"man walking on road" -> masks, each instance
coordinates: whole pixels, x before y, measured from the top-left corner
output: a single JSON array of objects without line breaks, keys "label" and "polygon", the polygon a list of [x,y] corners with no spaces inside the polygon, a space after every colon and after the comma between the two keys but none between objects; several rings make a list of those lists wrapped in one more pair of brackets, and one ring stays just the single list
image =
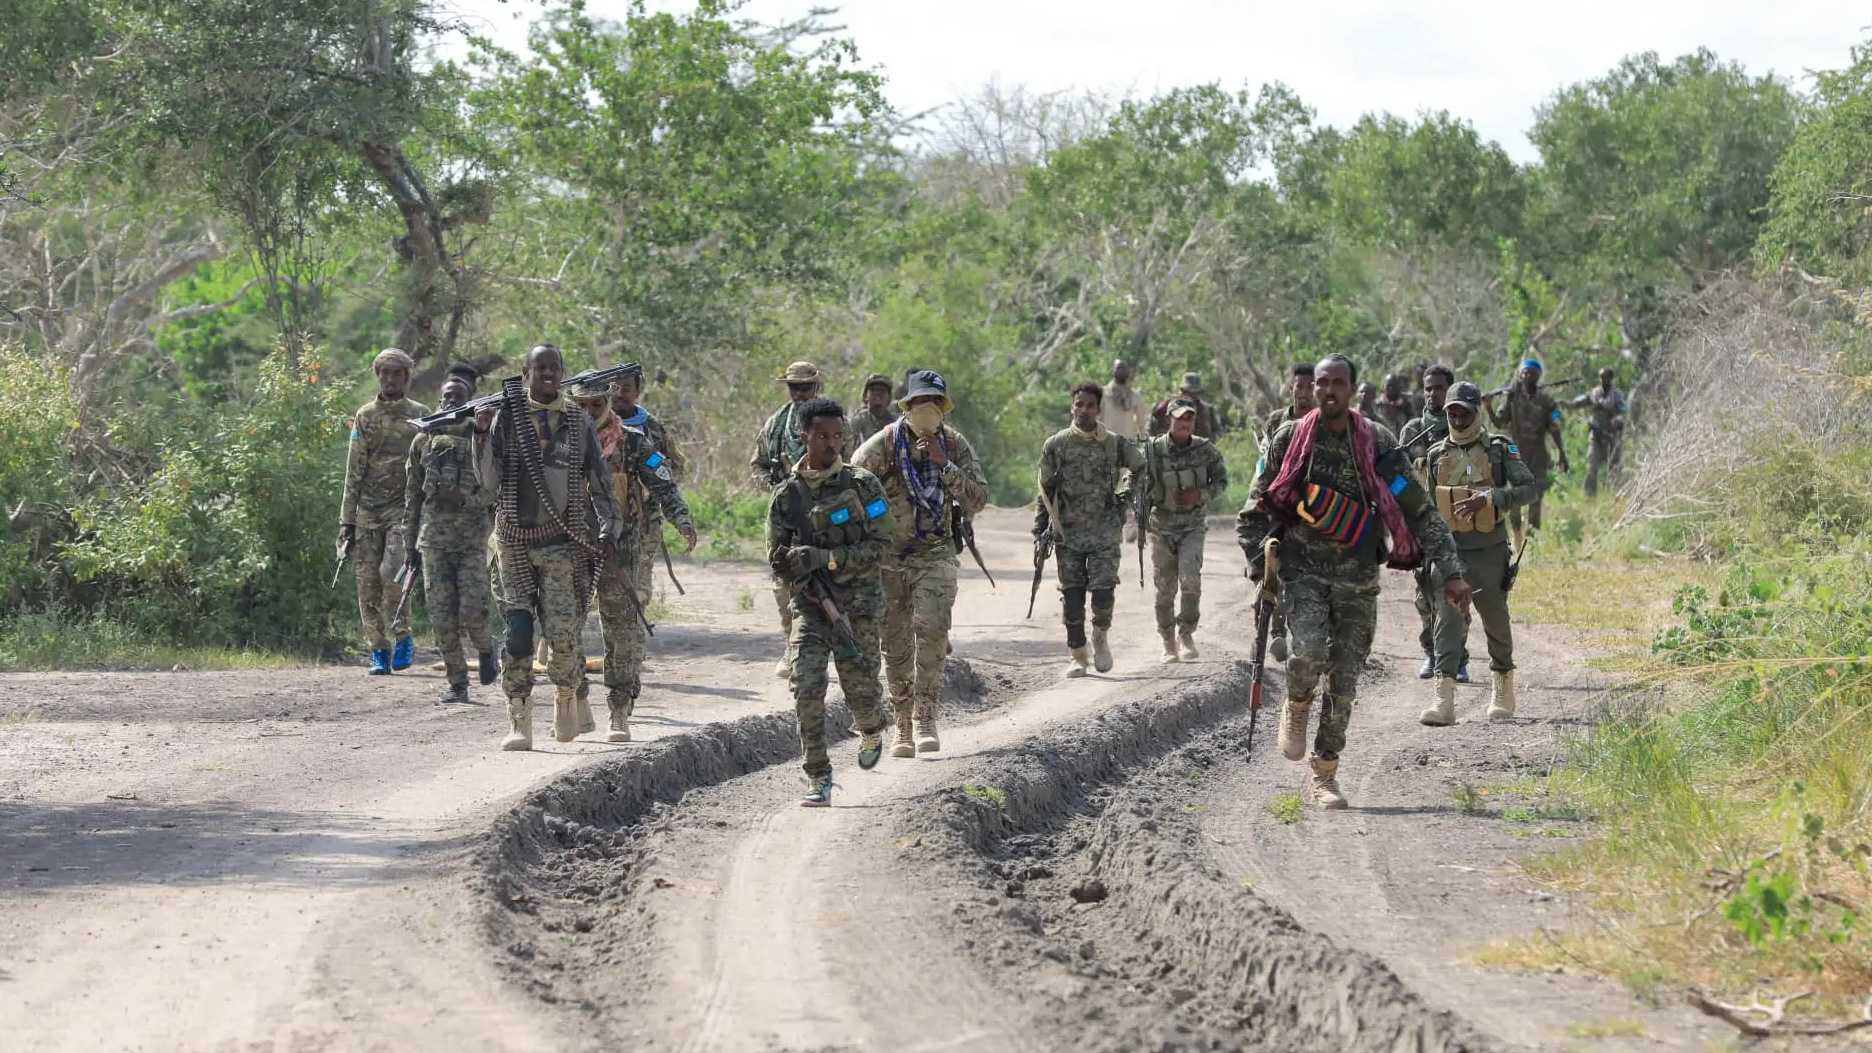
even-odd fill
[{"label": "man walking on road", "polygon": [[[462,644],[464,631],[478,652],[480,682],[492,685],[500,669],[487,619],[489,594],[485,551],[494,515],[495,492],[482,484],[476,470],[472,440],[465,434],[423,433],[412,441],[406,463],[404,547],[411,555],[407,563],[420,565],[426,602],[449,686],[440,701],[452,704],[468,703],[468,672]],[[470,365],[450,365],[440,393],[439,410],[457,409],[474,397],[476,374]]]},{"label": "man walking on road", "polygon": [[881,639],[888,688],[896,722],[895,758],[939,751],[939,697],[958,582],[959,560],[953,533],[952,508],[959,507],[963,516],[972,517],[986,507],[990,495],[982,466],[966,437],[943,420],[955,409],[941,375],[921,370],[909,377],[902,416],[866,441],[858,450],[854,464],[878,478],[889,504],[894,531],[888,538],[880,563],[884,599]]},{"label": "man walking on road", "polygon": [[[406,397],[414,369],[414,360],[399,348],[381,350],[373,362],[379,390],[375,399],[358,410],[352,422],[340,519],[340,547],[349,549],[354,564],[360,620],[371,642],[371,675],[385,675],[408,668],[415,659],[407,612],[395,615],[401,592],[394,579],[406,561],[404,521],[407,457],[418,430],[409,421],[428,414],[428,408]],[[394,624],[385,624],[394,615]]]},{"label": "man walking on road", "polygon": [[[822,387],[822,377],[813,363],[801,361],[790,364],[781,378],[787,386],[789,401],[767,419],[756,438],[755,450],[750,460],[751,477],[758,488],[769,492],[790,480],[792,471],[805,453],[800,416],[801,406],[817,397]],[[776,578],[773,595],[780,615],[783,637],[792,639],[792,619],[790,593],[784,580]],[[789,651],[775,666],[775,676],[789,676],[792,666],[792,657]]]},{"label": "man walking on road", "polygon": [[1170,405],[1168,434],[1148,440],[1145,447],[1146,468],[1140,484],[1146,488],[1152,549],[1156,623],[1163,646],[1165,663],[1195,660],[1200,656],[1192,637],[1199,623],[1207,505],[1225,491],[1228,484],[1225,460],[1214,445],[1194,434],[1196,407],[1179,399]]},{"label": "man walking on road", "polygon": [[879,680],[879,617],[885,602],[878,564],[887,543],[889,504],[876,477],[842,460],[844,412],[835,401],[815,398],[800,405],[799,419],[806,442],[804,456],[795,462],[789,479],[775,489],[769,508],[766,533],[768,560],[777,579],[786,581],[792,600],[791,679],[809,789],[800,804],[809,807],[830,806],[834,784],[825,736],[828,659],[835,661],[843,692],[861,735],[858,762],[861,769],[873,769],[881,757],[883,721]]},{"label": "man walking on road", "polygon": [[580,634],[598,565],[614,549],[623,529],[609,473],[588,415],[566,399],[560,387],[565,366],[558,348],[542,343],[528,351],[522,381],[525,389],[502,405],[482,407],[475,416],[477,466],[483,483],[498,494],[496,521],[506,628],[507,661],[501,672],[512,728],[501,744],[503,751],[532,749],[533,652],[536,627],[550,645],[549,676],[557,689],[553,736],[562,743],[595,728],[589,705],[578,696],[584,665]]},{"label": "man walking on road", "polygon": [[899,414],[893,399],[893,386],[888,377],[880,373],[873,373],[867,378],[863,392],[864,409],[851,417],[846,426],[847,460],[852,459],[855,450],[898,418]]},{"label": "man walking on road", "polygon": [[1622,434],[1625,423],[1626,405],[1624,395],[1613,386],[1614,370],[1603,367],[1599,373],[1599,388],[1575,398],[1571,407],[1588,410],[1589,444],[1588,470],[1584,484],[1584,493],[1589,498],[1597,495],[1601,470],[1613,473],[1618,472],[1622,451]]},{"label": "man walking on road", "polygon": [[[1492,700],[1487,714],[1492,721],[1512,718],[1515,708],[1513,644],[1506,586],[1511,557],[1504,513],[1526,502],[1535,493],[1535,481],[1507,437],[1488,433],[1479,417],[1482,393],[1474,383],[1464,382],[1451,388],[1446,405],[1448,436],[1430,448],[1424,477],[1432,489],[1437,509],[1450,528],[1473,589],[1473,605],[1486,633],[1492,676]],[[1443,727],[1454,723],[1455,672],[1465,656],[1468,620],[1448,601],[1442,601],[1435,616],[1435,702],[1420,717],[1422,724]]]},{"label": "man walking on road", "polygon": [[1428,559],[1449,603],[1467,607],[1470,593],[1453,539],[1389,433],[1349,409],[1357,377],[1354,365],[1342,355],[1331,355],[1316,367],[1317,410],[1277,432],[1238,519],[1237,533],[1255,579],[1261,577],[1264,539],[1277,531],[1281,533],[1280,601],[1287,614],[1293,652],[1287,664],[1287,700],[1278,738],[1283,756],[1298,761],[1306,755],[1305,736],[1316,690],[1326,681],[1311,761],[1313,794],[1323,808],[1347,807],[1335,779],[1357,688],[1374,637],[1381,562],[1404,570]]},{"label": "man walking on road", "polygon": [[[1399,440],[1419,478],[1426,478],[1429,449],[1448,435],[1448,424],[1445,412],[1446,397],[1454,381],[1453,369],[1449,365],[1435,364],[1423,371],[1424,410],[1420,416],[1405,426]],[[1441,602],[1440,589],[1431,579],[1427,568],[1419,568],[1415,573],[1415,605],[1420,618],[1419,641],[1423,656],[1418,678],[1428,680],[1435,675],[1435,656],[1434,628],[1437,609]],[[1460,684],[1469,683],[1466,644],[1459,655],[1455,679]],[[1469,617],[1465,612],[1465,630]]]},{"label": "man walking on road", "polygon": [[1197,411],[1194,434],[1212,442],[1216,434],[1216,422],[1213,409],[1202,398],[1202,388],[1199,373],[1185,372],[1182,378],[1181,390],[1178,394],[1157,404],[1152,413],[1149,432],[1151,436],[1163,435],[1168,429],[1168,410],[1173,401],[1182,400],[1194,405]]},{"label": "man walking on road", "polygon": [[[1070,660],[1066,677],[1085,677],[1089,660],[1099,673],[1110,672],[1113,662],[1108,639],[1120,574],[1123,499],[1118,491],[1126,479],[1140,485],[1144,457],[1133,443],[1109,431],[1100,421],[1102,388],[1087,380],[1072,388],[1072,424],[1047,440],[1041,454],[1038,479],[1040,491],[1034,531],[1037,561],[1049,543],[1055,554]],[[1085,610],[1089,593],[1092,610],[1091,648],[1086,645]]]},{"label": "man walking on road", "polygon": [[[680,487],[686,467],[686,460],[662,421],[642,406],[640,401],[644,388],[644,373],[640,367],[623,375],[612,386],[611,409],[623,427],[639,432],[644,436],[651,454],[660,454],[664,461],[656,467],[668,466],[671,481]],[[631,579],[637,588],[640,605],[648,606],[651,601],[657,554],[663,553],[663,508],[642,485],[635,485],[629,491],[619,490],[616,495],[627,519],[632,520],[638,536],[647,542],[638,545]]]},{"label": "man walking on road", "polygon": [[[1118,359],[1113,362],[1110,382],[1105,386],[1100,421],[1110,432],[1132,442],[1141,442],[1148,434],[1150,422],[1144,399],[1131,385],[1132,368],[1124,359]],[[1127,545],[1136,541],[1137,532],[1141,525],[1136,522],[1135,510],[1126,506],[1122,541]]]},{"label": "man walking on road", "polygon": [[[1554,398],[1541,384],[1543,368],[1538,360],[1529,357],[1524,362],[1516,383],[1508,389],[1506,407],[1498,414],[1494,402],[1497,393],[1486,394],[1482,401],[1495,428],[1505,428],[1536,481],[1537,489],[1528,505],[1527,518],[1529,528],[1537,530],[1542,526],[1542,506],[1544,494],[1551,487],[1553,462],[1547,451],[1547,441],[1551,438],[1556,451],[1559,470],[1563,473],[1571,471],[1562,436],[1560,409]],[[1517,508],[1510,513],[1516,544],[1522,536],[1522,510]]]}]

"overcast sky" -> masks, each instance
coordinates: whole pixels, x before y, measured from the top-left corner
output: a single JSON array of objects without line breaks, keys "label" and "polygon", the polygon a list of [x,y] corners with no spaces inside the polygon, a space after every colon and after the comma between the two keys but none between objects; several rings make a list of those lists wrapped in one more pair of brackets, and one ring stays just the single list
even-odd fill
[{"label": "overcast sky", "polygon": [[[1215,80],[1231,88],[1279,80],[1294,88],[1325,124],[1346,125],[1372,110],[1405,114],[1444,109],[1471,122],[1520,161],[1535,158],[1525,134],[1536,106],[1556,88],[1605,72],[1626,55],[1651,49],[1668,59],[1703,46],[1758,73],[1773,70],[1807,90],[1809,71],[1843,67],[1872,19],[1872,6],[1839,0],[1589,0],[1535,5],[1473,0],[1270,2],[1262,0],[844,0],[837,14],[865,61],[887,76],[886,95],[902,113],[934,107],[992,80],[1039,89],[1096,88],[1145,93]],[[523,0],[445,0],[512,47],[524,46],[524,23],[539,7]],[[751,0],[740,14],[766,23],[796,17],[812,5],[798,0]],[[592,14],[620,18],[628,6],[624,0],[589,0]],[[653,9],[684,10],[692,3],[652,1]]]}]

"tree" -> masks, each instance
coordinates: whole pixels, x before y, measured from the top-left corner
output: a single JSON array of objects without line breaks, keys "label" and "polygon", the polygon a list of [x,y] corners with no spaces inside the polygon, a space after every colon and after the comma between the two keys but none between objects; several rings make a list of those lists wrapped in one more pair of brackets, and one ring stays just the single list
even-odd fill
[{"label": "tree", "polygon": [[1817,113],[1801,129],[1773,171],[1767,223],[1758,246],[1760,260],[1769,267],[1791,266],[1818,272],[1817,280],[1848,287],[1864,286],[1872,276],[1872,144],[1872,42],[1853,48],[1853,63],[1846,69],[1819,73],[1817,79]]}]

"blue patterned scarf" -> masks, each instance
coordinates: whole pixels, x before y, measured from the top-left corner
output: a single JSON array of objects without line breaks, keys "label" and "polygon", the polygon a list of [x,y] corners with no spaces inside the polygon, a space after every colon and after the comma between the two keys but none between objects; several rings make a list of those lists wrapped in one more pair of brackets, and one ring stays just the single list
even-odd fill
[{"label": "blue patterned scarf", "polygon": [[[927,462],[919,467],[913,455],[910,428],[901,420],[892,425],[894,433],[894,451],[898,469],[906,483],[914,511],[915,536],[919,539],[947,537],[948,519],[948,506],[941,479],[941,471]],[[944,454],[953,454],[946,435],[939,432]]]}]

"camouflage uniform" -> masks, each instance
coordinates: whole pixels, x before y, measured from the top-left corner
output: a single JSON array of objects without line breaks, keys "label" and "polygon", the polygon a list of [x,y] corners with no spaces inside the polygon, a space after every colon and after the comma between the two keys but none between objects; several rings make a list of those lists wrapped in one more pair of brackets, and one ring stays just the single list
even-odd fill
[{"label": "camouflage uniform", "polygon": [[[623,732],[641,688],[640,680],[647,639],[637,611],[648,603],[643,554],[660,542],[663,514],[680,528],[693,528],[688,509],[676,485],[669,461],[644,430],[625,425],[613,413],[598,428],[600,446],[612,478],[613,494],[626,494],[621,509],[623,528],[616,551],[608,554],[597,576],[597,600],[605,650],[603,676],[612,718],[612,731]],[[653,536],[645,525],[647,508],[657,509]],[[629,602],[633,587],[640,601],[636,607]]]},{"label": "camouflage uniform", "polygon": [[[800,403],[790,402],[770,416],[757,435],[754,453],[750,460],[750,477],[759,490],[770,492],[789,478],[788,465],[798,465],[805,457],[805,447],[798,414]],[[793,618],[790,591],[784,579],[776,576],[773,593],[780,616],[783,634],[790,642],[792,638]]]},{"label": "camouflage uniform", "polygon": [[[1147,487],[1155,596],[1156,624],[1167,645],[1174,628],[1190,634],[1199,626],[1204,541],[1206,537],[1206,506],[1228,488],[1226,465],[1220,451],[1208,441],[1194,435],[1187,446],[1178,447],[1167,434],[1147,441],[1144,452],[1146,465],[1143,483]],[[1177,501],[1180,490],[1195,490],[1201,495],[1198,505],[1187,509]],[[1180,587],[1181,608],[1173,614]]]},{"label": "camouflage uniform", "polygon": [[405,562],[404,520],[407,456],[418,431],[408,421],[428,414],[430,409],[407,397],[388,401],[380,397],[362,407],[354,417],[350,437],[340,522],[357,528],[351,554],[355,570],[360,619],[373,651],[389,651],[392,637],[400,639],[410,634],[407,612],[386,627],[400,600],[400,589],[393,580]]},{"label": "camouflage uniform", "polygon": [[882,417],[871,414],[868,409],[861,410],[851,416],[846,425],[845,435],[846,445],[845,456],[848,461],[855,459],[857,449],[862,446],[873,436],[877,434],[900,418],[896,410],[888,408]]},{"label": "camouflage uniform", "polygon": [[1624,396],[1615,388],[1595,388],[1572,402],[1573,407],[1588,410],[1589,443],[1587,475],[1584,484],[1584,491],[1588,498],[1597,494],[1601,470],[1615,472],[1619,469],[1626,402]]},{"label": "camouflage uniform", "polygon": [[[1434,674],[1435,660],[1435,629],[1437,609],[1443,603],[1440,585],[1432,582],[1429,570],[1426,566],[1414,572],[1415,585],[1414,604],[1420,619],[1419,644],[1425,659],[1426,672],[1419,674],[1426,678]],[[1400,443],[1419,476],[1423,478],[1430,448],[1448,436],[1448,421],[1443,411],[1426,407],[1422,414],[1406,426],[1400,436]],[[1458,659],[1458,668],[1466,668],[1468,658],[1466,644]],[[1465,631],[1470,617],[1465,614]]]},{"label": "camouflage uniform", "polygon": [[1128,475],[1141,471],[1145,460],[1136,445],[1100,426],[1091,436],[1069,426],[1046,440],[1040,458],[1039,483],[1060,515],[1060,522],[1052,524],[1044,502],[1040,504],[1033,533],[1037,540],[1051,531],[1068,645],[1076,650],[1086,646],[1084,607],[1090,593],[1093,629],[1103,631],[1111,626],[1120,567],[1124,502],[1119,493],[1121,471]]},{"label": "camouflage uniform", "polygon": [[[1440,509],[1467,495],[1468,490],[1489,490],[1491,507],[1480,520],[1447,514],[1443,518],[1449,524],[1472,586],[1474,611],[1483,620],[1492,671],[1507,672],[1515,669],[1507,596],[1500,587],[1510,561],[1508,530],[1502,513],[1525,504],[1537,490],[1535,480],[1506,436],[1492,435],[1485,428],[1467,444],[1459,445],[1446,435],[1429,449],[1423,479],[1437,496],[1445,487],[1456,488],[1450,501],[1435,496]],[[1469,622],[1438,590],[1435,623],[1435,669],[1439,676],[1453,677],[1466,657],[1466,641]]]},{"label": "camouflage uniform", "polygon": [[[476,439],[477,464],[483,484],[499,496],[510,472],[516,485],[514,520],[509,522],[503,509],[495,521],[502,544],[500,563],[501,591],[507,621],[506,652],[501,678],[516,728],[507,748],[530,748],[531,696],[535,631],[550,647],[548,676],[559,689],[560,712],[554,732],[564,742],[579,732],[566,733],[565,715],[583,676],[583,652],[580,636],[591,593],[592,554],[585,546],[596,546],[600,530],[614,539],[621,536],[620,513],[595,431],[587,414],[563,395],[544,408],[528,397],[527,406],[540,437],[547,506],[543,502],[518,448],[510,448],[507,409],[503,406],[486,434]],[[578,541],[556,526],[552,510],[565,520],[583,519]],[[519,531],[539,531],[545,536],[533,541],[518,540]],[[586,508],[571,506],[575,494],[584,493]],[[583,476],[573,477],[575,459]]]},{"label": "camouflage uniform", "polygon": [[1384,425],[1395,435],[1401,436],[1404,430],[1418,418],[1418,412],[1412,400],[1407,397],[1401,398],[1395,403],[1381,396],[1374,406],[1373,418]]},{"label": "camouflage uniform", "polygon": [[[889,504],[892,525],[882,557],[881,573],[884,596],[881,641],[888,685],[901,743],[908,740],[912,720],[926,727],[933,737],[959,568],[949,509],[958,504],[965,515],[973,516],[987,506],[989,493],[984,471],[968,440],[955,428],[945,425],[940,432],[949,464],[938,470],[916,449],[909,425],[901,421],[873,435],[856,452],[854,464],[878,479]],[[934,472],[940,487],[940,515],[918,514],[904,468],[906,458],[918,473]]]},{"label": "camouflage uniform", "polygon": [[[641,484],[617,489],[616,494],[624,516],[639,542],[633,547],[632,580],[637,589],[640,605],[647,607],[652,600],[657,558],[664,548],[664,507],[660,499],[652,501],[650,491]],[[648,454],[660,454],[663,460],[659,467],[667,467],[672,485],[680,485],[687,461],[674,444],[663,422],[640,406],[629,418],[621,418],[625,427],[639,431],[647,444]]]},{"label": "camouflage uniform", "polygon": [[[1553,462],[1547,443],[1548,436],[1558,439],[1561,433],[1561,415],[1557,402],[1545,387],[1541,387],[1530,395],[1518,380],[1510,389],[1498,423],[1505,423],[1510,440],[1518,447],[1522,460],[1533,475],[1537,489],[1527,504],[1528,524],[1537,530],[1542,524],[1542,505],[1545,492],[1550,487]],[[1521,509],[1517,508],[1510,512],[1510,520],[1518,532],[1522,517]]]},{"label": "camouflage uniform", "polygon": [[[1290,711],[1306,712],[1322,679],[1327,680],[1313,749],[1316,759],[1332,764],[1343,750],[1359,677],[1368,656],[1375,631],[1379,585],[1381,520],[1373,506],[1373,521],[1359,546],[1348,548],[1328,539],[1284,509],[1279,572],[1280,604],[1287,616],[1292,653],[1287,665],[1287,691]],[[1403,477],[1407,483],[1396,498],[1439,583],[1461,575],[1464,568],[1449,531],[1415,477],[1394,438],[1382,425],[1369,425],[1375,431],[1378,477],[1390,484]],[[1237,536],[1253,567],[1261,566],[1263,541],[1277,522],[1262,505],[1262,497],[1279,473],[1296,425],[1288,424],[1275,435],[1237,521]],[[1321,422],[1307,479],[1354,496],[1363,492],[1350,433],[1335,436]]]},{"label": "camouflage uniform", "polygon": [[[877,479],[862,469],[845,464],[815,486],[796,474],[797,482],[777,487],[770,502],[766,534],[769,563],[777,579],[787,582],[793,610],[791,639],[792,683],[807,778],[815,781],[832,773],[825,744],[827,661],[834,660],[846,700],[861,733],[871,734],[882,730],[879,640],[879,618],[885,603],[878,567],[886,542],[888,503]],[[825,572],[841,592],[839,599],[858,646],[848,651],[838,642],[835,629],[818,605],[805,599],[805,582],[795,580],[787,552],[796,545],[829,550],[832,564]],[[795,527],[796,500],[809,501],[805,516],[811,529],[804,534]]]},{"label": "camouflage uniform", "polygon": [[435,433],[419,435],[411,445],[406,465],[405,544],[421,553],[424,594],[450,686],[465,691],[469,681],[461,642],[464,631],[479,654],[488,655],[494,650],[487,620],[488,590],[486,547],[492,525],[495,493],[480,482],[475,470],[472,440],[465,435]]}]

